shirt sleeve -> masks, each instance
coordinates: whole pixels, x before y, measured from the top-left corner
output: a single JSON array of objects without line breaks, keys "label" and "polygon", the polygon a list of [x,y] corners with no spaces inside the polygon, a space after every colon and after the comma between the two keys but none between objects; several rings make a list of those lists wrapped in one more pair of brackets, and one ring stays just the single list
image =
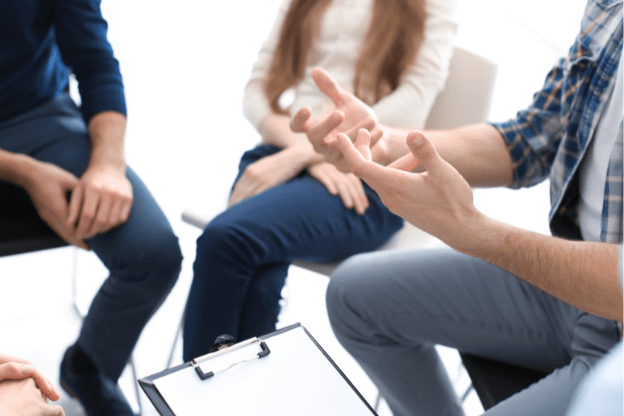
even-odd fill
[{"label": "shirt sleeve", "polygon": [[82,104],[81,109],[86,123],[96,114],[105,111],[115,111],[127,115],[123,83],[118,62],[113,55],[113,51],[107,39],[107,23],[102,16],[100,8],[100,0],[56,0],[56,6],[55,25],[56,37],[63,61],[75,75],[78,81]]},{"label": "shirt sleeve", "polygon": [[438,94],[443,88],[447,78],[457,27],[454,17],[457,0],[427,0],[426,5],[426,16],[424,36],[416,61],[403,76],[397,89],[374,105],[372,107],[379,121],[383,124],[395,127],[408,128],[423,128],[431,108]]},{"label": "shirt sleeve", "polygon": [[512,160],[513,176],[512,188],[518,188],[532,186],[546,179],[549,175],[555,156],[563,135],[563,118],[561,113],[562,105],[561,100],[564,81],[564,68],[568,66],[569,58],[561,58],[547,76],[543,88],[534,94],[532,103],[528,108],[518,112],[515,118],[505,122],[492,124],[503,137]]},{"label": "shirt sleeve", "polygon": [[287,12],[290,6],[291,0],[285,0],[280,7],[269,36],[262,46],[257,59],[253,66],[250,78],[244,90],[243,107],[243,114],[258,131],[266,118],[273,113],[269,102],[264,92],[264,82],[267,78],[274,54],[278,44],[281,28]]}]

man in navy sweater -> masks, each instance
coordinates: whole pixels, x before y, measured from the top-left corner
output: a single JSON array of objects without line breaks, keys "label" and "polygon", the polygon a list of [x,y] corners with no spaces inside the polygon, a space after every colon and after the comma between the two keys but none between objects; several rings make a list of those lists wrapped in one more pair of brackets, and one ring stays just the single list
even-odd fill
[{"label": "man in navy sweater", "polygon": [[[67,351],[61,365],[61,385],[69,394],[78,398],[89,415],[132,415],[132,410],[118,388],[117,381],[144,326],[169,293],[179,274],[182,257],[178,242],[165,216],[141,180],[125,163],[123,150],[126,121],[126,109],[123,86],[118,63],[106,38],[107,25],[101,14],[99,0],[3,0],[0,13],[0,181],[10,182],[27,192],[41,218],[62,238],[69,243],[95,252],[109,270],[110,275],[93,300],[78,339]],[[71,69],[78,81],[82,104],[80,110],[67,94],[68,76]]]}]

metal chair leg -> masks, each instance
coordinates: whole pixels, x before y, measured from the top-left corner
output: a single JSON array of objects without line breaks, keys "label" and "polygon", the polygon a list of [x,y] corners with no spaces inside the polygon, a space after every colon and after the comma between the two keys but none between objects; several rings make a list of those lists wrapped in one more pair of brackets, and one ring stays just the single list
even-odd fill
[{"label": "metal chair leg", "polygon": [[178,339],[181,335],[183,328],[185,316],[185,311],[182,315],[178,328],[175,335],[174,340],[169,356],[167,363],[166,368],[170,368],[172,364],[175,351],[177,345]]}]

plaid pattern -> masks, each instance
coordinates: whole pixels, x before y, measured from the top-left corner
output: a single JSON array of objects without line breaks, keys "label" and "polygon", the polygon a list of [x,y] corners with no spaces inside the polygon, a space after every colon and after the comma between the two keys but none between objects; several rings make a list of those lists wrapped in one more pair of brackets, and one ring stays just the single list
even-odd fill
[{"label": "plaid pattern", "polygon": [[[513,188],[531,186],[549,178],[552,209],[549,216],[552,235],[575,239],[581,239],[577,210],[579,195],[579,184],[577,170],[593,135],[604,108],[614,88],[622,47],[623,20],[622,15],[622,0],[589,0],[581,26],[581,31],[566,57],[561,59],[548,75],[542,90],[534,95],[533,103],[526,109],[519,112],[515,119],[502,123],[493,123],[504,138],[511,156],[513,167]],[[622,243],[622,197],[623,193],[622,170],[622,132],[621,128],[610,157],[603,207],[601,241],[611,243]]]}]

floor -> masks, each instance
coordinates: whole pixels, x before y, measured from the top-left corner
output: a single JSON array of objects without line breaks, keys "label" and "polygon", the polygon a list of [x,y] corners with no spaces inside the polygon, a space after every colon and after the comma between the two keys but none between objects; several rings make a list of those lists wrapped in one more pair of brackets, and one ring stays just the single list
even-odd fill
[{"label": "floor", "polygon": [[[270,28],[279,0],[224,2],[200,2],[196,0],[182,0],[175,2],[136,0],[132,2],[104,2],[103,11],[109,22],[109,38],[120,62],[125,82],[129,111],[129,122],[126,153],[129,163],[140,174],[162,206],[180,240],[185,258],[180,280],[166,302],[145,328],[134,353],[137,377],[147,376],[165,368],[191,282],[195,241],[200,231],[180,221],[180,211],[189,207],[212,217],[222,210],[240,155],[258,141],[258,136],[241,115],[242,90],[261,43]],[[64,248],[0,259],[0,351],[30,359],[53,380],[58,380],[58,364],[64,350],[75,338],[80,326],[80,319],[73,306],[71,277],[76,266],[78,309],[84,314],[93,295],[106,276],[106,271],[92,253]],[[500,2],[493,0],[459,0],[457,19],[460,25],[456,44],[498,63],[499,67],[490,120],[504,120],[529,103],[532,92],[539,88],[551,64],[566,51],[576,33],[585,0],[527,0],[523,2]],[[280,318],[280,326],[300,321],[311,332],[369,402],[374,402],[378,391],[355,362],[339,345],[329,327],[324,305],[324,292],[328,282],[326,277],[292,266],[285,292],[288,301]],[[548,233],[548,183],[525,190],[480,190],[475,192],[475,204],[493,218],[541,233]],[[454,351],[440,347],[440,352],[459,393],[463,394],[469,383]],[[127,370],[120,380],[123,390],[137,409],[134,378]],[[478,400],[472,393],[464,404],[468,416],[483,413]],[[156,414],[144,395],[140,393],[141,406],[145,415]],[[68,398],[62,398],[67,414],[81,414]],[[391,415],[390,411],[382,405],[379,415]],[[174,363],[181,363],[181,354],[177,349]]]}]

